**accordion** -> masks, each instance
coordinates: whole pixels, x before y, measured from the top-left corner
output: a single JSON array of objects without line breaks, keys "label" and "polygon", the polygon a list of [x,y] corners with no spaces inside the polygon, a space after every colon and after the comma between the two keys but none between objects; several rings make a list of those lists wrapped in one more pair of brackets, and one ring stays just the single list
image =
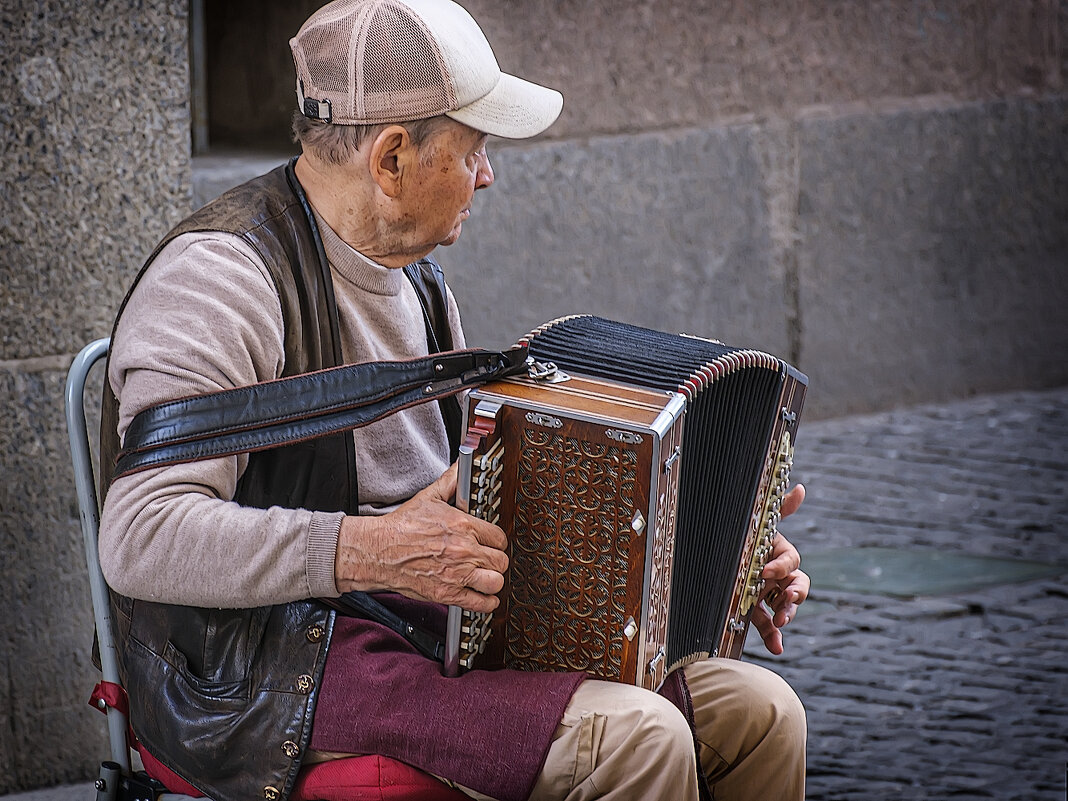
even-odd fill
[{"label": "accordion", "polygon": [[464,437],[460,450],[457,504],[467,512],[500,525],[509,536],[509,565],[497,610],[489,615],[450,608],[445,657],[447,676],[471,667],[583,672],[656,690],[672,669],[709,656],[740,657],[752,610],[764,588],[760,573],[771,554],[808,378],[772,355],[693,336],[668,334],[591,316],[572,316],[548,322],[528,335],[530,376],[496,381],[470,392],[464,404]]}]

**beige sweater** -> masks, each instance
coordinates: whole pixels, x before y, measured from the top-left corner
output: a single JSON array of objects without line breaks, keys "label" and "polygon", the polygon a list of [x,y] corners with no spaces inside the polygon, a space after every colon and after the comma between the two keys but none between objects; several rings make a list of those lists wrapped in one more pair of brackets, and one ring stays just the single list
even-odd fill
[{"label": "beige sweater", "polygon": [[[342,514],[275,508],[264,510],[242,507],[231,500],[248,459],[239,456],[155,469],[120,478],[109,491],[101,521],[101,561],[107,582],[121,594],[160,602],[209,607],[248,607],[337,594],[333,565]],[[280,377],[283,361],[283,326],[280,303],[266,268],[253,249],[234,235],[193,233],[177,237],[164,250],[134,292],[120,320],[112,345],[109,378],[120,403],[119,433],[121,438],[135,413],[159,402]],[[423,317],[414,289],[401,271],[376,265],[352,249],[319,219],[338,304],[343,354],[346,363],[414,358],[428,354]],[[354,432],[362,514],[384,513],[433,481],[448,467],[447,437],[436,402],[402,411]],[[457,309],[450,292],[448,307],[456,348],[465,347]]]}]

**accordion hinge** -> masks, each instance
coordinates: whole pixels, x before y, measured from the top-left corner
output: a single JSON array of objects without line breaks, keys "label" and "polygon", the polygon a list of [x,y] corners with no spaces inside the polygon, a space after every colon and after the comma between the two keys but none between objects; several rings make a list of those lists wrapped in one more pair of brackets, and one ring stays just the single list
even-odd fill
[{"label": "accordion hinge", "polygon": [[681,445],[677,445],[674,449],[671,455],[664,463],[664,471],[666,472],[671,470],[674,465],[681,458]]},{"label": "accordion hinge", "polygon": [[530,411],[526,413],[525,418],[531,424],[547,428],[558,429],[563,428],[563,422],[560,418],[547,414]]},{"label": "accordion hinge", "polygon": [[634,445],[642,443],[644,439],[641,434],[629,431],[624,431],[613,429],[606,429],[605,435],[614,441],[624,444]]}]

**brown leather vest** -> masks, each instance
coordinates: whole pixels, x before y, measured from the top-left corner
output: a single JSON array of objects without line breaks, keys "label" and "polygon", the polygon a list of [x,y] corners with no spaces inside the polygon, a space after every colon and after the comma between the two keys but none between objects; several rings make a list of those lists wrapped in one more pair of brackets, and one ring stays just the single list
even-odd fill
[{"label": "brown leather vest", "polygon": [[[135,600],[112,593],[122,679],[130,697],[131,723],[142,744],[166,766],[217,801],[242,798],[286,799],[292,787],[310,737],[313,713],[334,623],[334,612],[315,600],[251,609],[200,609]],[[239,235],[254,247],[270,270],[281,302],[285,328],[285,376],[338,366],[342,358],[332,280],[315,221],[290,163],[226,193],[188,218],[165,237],[134,280],[135,287],[165,245],[180,234],[198,231],[221,231]],[[251,455],[234,499],[243,505],[265,508],[273,505],[357,514],[357,482],[353,436],[347,432]],[[440,268],[427,258],[405,269],[424,305],[430,350],[449,350],[453,345],[445,314],[444,283]],[[101,498],[107,492],[119,446],[116,430],[118,406],[109,384],[105,382],[101,430]],[[458,405],[453,397],[441,404],[454,449],[459,432]]]}]

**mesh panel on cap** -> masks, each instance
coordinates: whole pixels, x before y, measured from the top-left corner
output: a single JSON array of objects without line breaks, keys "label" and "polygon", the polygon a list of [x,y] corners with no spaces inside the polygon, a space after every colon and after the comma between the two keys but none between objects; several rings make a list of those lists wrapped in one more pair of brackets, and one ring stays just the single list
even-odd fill
[{"label": "mesh panel on cap", "polygon": [[351,35],[350,26],[342,20],[332,22],[308,30],[302,40],[311,86],[322,92],[335,93],[343,97],[348,96],[350,84],[349,69],[345,59],[345,50],[341,46]]},{"label": "mesh panel on cap", "polygon": [[409,10],[386,3],[377,8],[367,26],[358,50],[356,64],[363,64],[363,91],[356,94],[358,104],[362,96],[364,108],[356,112],[362,117],[385,120],[420,119],[449,111],[455,99],[451,84],[437,48]]},{"label": "mesh panel on cap", "polygon": [[331,101],[334,123],[376,123],[419,119],[441,114],[451,109],[456,101],[456,93],[437,45],[414,10],[395,0],[345,1],[325,7],[305,24],[294,40],[294,54],[299,76],[304,80],[306,96]]}]

